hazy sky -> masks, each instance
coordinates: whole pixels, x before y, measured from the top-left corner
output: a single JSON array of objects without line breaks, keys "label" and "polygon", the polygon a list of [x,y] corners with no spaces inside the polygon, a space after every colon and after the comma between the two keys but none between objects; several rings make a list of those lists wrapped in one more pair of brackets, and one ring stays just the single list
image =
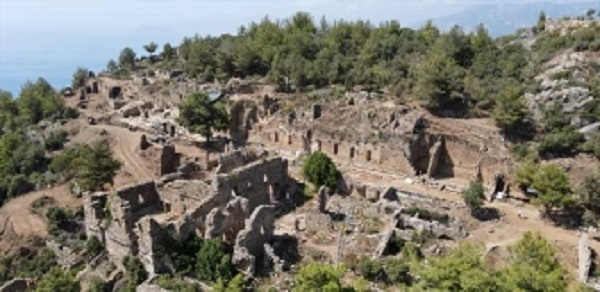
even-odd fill
[{"label": "hazy sky", "polygon": [[486,3],[535,2],[531,0],[527,1],[509,0],[236,0],[120,0],[0,0],[0,24],[2,37],[11,37],[24,34],[43,35],[58,33],[68,34],[85,30],[95,34],[127,34],[138,31],[144,33],[148,30],[157,30],[176,34],[233,32],[241,24],[253,20],[257,20],[267,14],[274,18],[285,17],[297,11],[307,11],[316,16],[326,15],[332,18],[344,18],[351,19],[360,18],[369,19],[375,23],[389,19],[398,19],[403,24],[407,25],[438,16],[454,13],[470,5]]},{"label": "hazy sky", "polygon": [[[151,41],[161,44],[167,42],[178,45],[184,36],[229,33],[235,33],[240,25],[259,20],[267,14],[273,19],[287,17],[298,11],[310,12],[317,20],[324,14],[329,19],[366,19],[376,24],[386,20],[399,20],[404,27],[432,18],[456,13],[469,6],[487,3],[507,3],[540,2],[533,0],[336,0],[123,0],[0,0],[0,87],[16,92],[24,80],[45,76],[56,85],[62,85],[68,82],[71,72],[78,66],[85,66],[95,70],[103,68],[109,58],[115,58],[122,47],[129,46],[142,53],[142,45]],[[551,0],[545,2],[573,2],[577,0]]]}]

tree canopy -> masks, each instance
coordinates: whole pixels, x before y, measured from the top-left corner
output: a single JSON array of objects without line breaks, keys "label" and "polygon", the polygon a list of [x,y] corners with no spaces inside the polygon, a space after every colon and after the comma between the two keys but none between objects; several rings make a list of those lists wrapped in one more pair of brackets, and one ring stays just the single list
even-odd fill
[{"label": "tree canopy", "polygon": [[75,272],[71,271],[64,271],[58,267],[53,267],[50,271],[43,276],[41,280],[36,286],[35,291],[38,292],[53,292],[57,291],[72,292],[76,292],[81,291],[81,288],[79,282],[76,278]]},{"label": "tree canopy", "polygon": [[177,119],[178,123],[188,129],[193,133],[201,134],[206,140],[207,164],[209,156],[210,139],[215,131],[223,131],[228,129],[229,121],[229,116],[222,102],[211,100],[208,95],[201,93],[193,93],[186,98],[179,107],[180,111],[179,115]]},{"label": "tree canopy", "polygon": [[126,47],[121,52],[119,56],[119,65],[121,68],[125,68],[132,69],[135,67],[135,62],[136,54],[132,48]]},{"label": "tree canopy", "polygon": [[569,179],[563,170],[559,167],[555,165],[542,165],[533,177],[533,182],[532,186],[537,190],[538,195],[535,202],[543,206],[546,212],[550,212],[555,207],[564,208],[573,201],[573,196],[572,198],[573,191],[570,185]]},{"label": "tree canopy", "polygon": [[144,45],[144,47],[143,48],[152,56],[153,53],[157,51],[158,46],[159,45],[154,42],[150,42],[149,44]]},{"label": "tree canopy", "polygon": [[526,232],[522,237],[514,246],[510,247],[511,261],[510,265],[501,271],[499,283],[501,288],[505,291],[566,291],[567,285],[566,271],[558,261],[555,256],[555,251],[552,245],[547,241],[538,233]]},{"label": "tree canopy", "polygon": [[89,70],[85,68],[81,67],[78,67],[74,73],[73,76],[71,84],[72,89],[75,90],[84,86],[85,86],[85,81],[87,78],[89,74]]},{"label": "tree canopy", "polygon": [[306,179],[317,187],[326,186],[332,189],[336,187],[339,178],[341,174],[331,159],[324,152],[318,151],[311,154],[304,162],[303,169],[302,168],[303,175]]},{"label": "tree canopy", "polygon": [[92,191],[102,189],[105,183],[112,184],[114,176],[121,166],[121,162],[114,158],[109,145],[104,142],[99,142],[91,145],[87,144],[77,144],[67,149],[62,153],[54,157],[50,166],[51,169],[56,173],[62,174],[66,178],[75,178],[79,185],[84,190],[88,190]]}]

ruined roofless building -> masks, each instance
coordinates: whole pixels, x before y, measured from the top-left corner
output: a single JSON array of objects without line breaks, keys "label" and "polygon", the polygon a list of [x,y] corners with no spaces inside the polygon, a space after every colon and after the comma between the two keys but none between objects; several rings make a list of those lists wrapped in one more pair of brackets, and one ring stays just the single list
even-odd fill
[{"label": "ruined roofless building", "polygon": [[[360,110],[353,105],[335,101],[326,103],[314,104],[308,108],[295,107],[293,112],[279,111],[266,118],[266,113],[259,111],[259,117],[247,132],[248,142],[255,143],[292,155],[299,152],[310,153],[317,151],[323,151],[338,164],[358,167],[362,169],[387,172],[403,176],[426,175],[432,178],[452,178],[471,179],[476,173],[481,175],[485,182],[492,183],[496,173],[505,169],[501,155],[500,143],[473,131],[476,125],[462,124],[453,124],[451,129],[438,120],[430,121],[426,114],[403,106],[383,107],[376,103],[364,105]],[[269,108],[277,108],[276,104]],[[245,111],[237,109],[240,113]]]},{"label": "ruined roofless building", "polygon": [[[267,158],[261,155],[233,153],[246,164],[236,168],[230,168],[240,164],[239,159],[226,157],[222,160],[229,162],[227,172],[214,175],[210,184],[197,180],[177,180],[163,184],[150,181],[123,187],[112,193],[104,192],[96,193],[86,197],[84,207],[86,232],[89,237],[95,236],[103,242],[110,258],[116,265],[121,266],[126,255],[138,256],[150,274],[165,271],[164,261],[155,252],[166,236],[179,240],[183,240],[194,234],[207,238],[221,238],[227,243],[232,245],[239,241],[247,242],[237,238],[241,230],[250,228],[246,222],[260,206],[270,206],[278,200],[282,199],[290,187],[290,180],[288,176],[287,162],[279,157]],[[249,258],[262,258],[263,250],[253,246],[246,252],[242,252],[239,262],[262,265],[262,261],[254,261]],[[260,237],[261,242],[252,242],[262,247],[271,237],[267,235]],[[252,272],[258,267],[249,267],[245,264],[243,269]],[[245,236],[250,236],[254,231],[248,230]]]}]

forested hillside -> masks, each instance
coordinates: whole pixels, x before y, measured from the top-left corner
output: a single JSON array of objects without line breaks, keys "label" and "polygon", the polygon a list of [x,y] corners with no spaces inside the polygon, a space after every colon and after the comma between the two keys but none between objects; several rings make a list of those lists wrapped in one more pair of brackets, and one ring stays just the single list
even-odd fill
[{"label": "forested hillside", "polygon": [[[366,21],[315,21],[311,15],[300,12],[288,19],[276,20],[265,18],[259,22],[240,27],[237,36],[228,35],[184,38],[177,52],[169,43],[164,46],[160,66],[172,69],[182,68],[191,77],[202,81],[225,80],[231,77],[265,77],[279,86],[280,90],[307,91],[333,85],[352,89],[356,86],[369,91],[384,91],[399,102],[418,102],[433,113],[444,117],[493,117],[509,138],[526,141],[534,139],[536,133],[557,133],[556,141],[547,141],[539,153],[560,155],[579,151],[584,141],[582,136],[573,133],[572,129],[550,123],[552,110],[544,109],[548,114],[541,118],[532,114],[524,97],[527,93],[540,92],[540,80],[535,77],[542,73],[548,61],[567,52],[585,52],[592,53],[600,51],[600,29],[591,10],[586,20],[581,20],[582,25],[560,30],[561,21],[553,20],[551,28],[546,29],[547,18],[542,12],[536,26],[528,30],[497,39],[491,37],[484,26],[479,25],[473,33],[465,33],[458,25],[444,33],[430,23],[416,30],[403,27],[396,20],[374,25]],[[598,103],[598,80],[594,73],[578,81],[591,94],[593,101],[582,106],[588,123],[596,123],[600,118]],[[128,68],[135,53],[126,48],[121,56],[121,69]],[[112,73],[118,69],[116,62],[111,62],[109,68]],[[564,151],[566,146],[573,151]]]}]

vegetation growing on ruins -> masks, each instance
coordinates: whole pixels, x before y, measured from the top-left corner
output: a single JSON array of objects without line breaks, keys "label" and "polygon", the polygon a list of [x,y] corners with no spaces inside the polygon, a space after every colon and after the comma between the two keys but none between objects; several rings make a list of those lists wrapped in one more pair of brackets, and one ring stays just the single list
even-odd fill
[{"label": "vegetation growing on ruins", "polygon": [[304,177],[317,188],[321,186],[326,186],[332,189],[334,189],[336,186],[341,174],[337,168],[332,160],[324,152],[318,151],[308,156],[304,162],[302,172]]},{"label": "vegetation growing on ruins", "polygon": [[[526,232],[518,242],[509,247],[510,259],[506,266],[498,270],[492,270],[486,267],[483,260],[484,246],[474,243],[462,242],[445,256],[437,257],[431,257],[426,261],[422,261],[417,257],[411,257],[408,253],[403,255],[401,259],[377,259],[363,258],[353,263],[349,268],[369,281],[416,291],[429,291],[433,290],[450,291],[565,291],[569,280],[562,265],[556,258],[554,248],[538,233]],[[310,264],[303,267],[296,276],[295,290],[300,291],[324,290],[331,291],[344,291],[343,276],[345,272],[343,266],[337,266]]]},{"label": "vegetation growing on ruins", "polygon": [[35,291],[38,292],[53,292],[57,291],[72,292],[76,292],[81,291],[81,288],[79,282],[76,277],[75,271],[65,271],[58,267],[53,267],[49,272],[45,274],[37,285]]},{"label": "vegetation growing on ruins", "polygon": [[317,291],[321,290],[326,291],[342,291],[345,287],[342,282],[342,278],[346,268],[342,265],[335,266],[331,265],[314,263],[311,263],[302,267],[295,278],[295,284],[294,291],[300,292],[311,291]]},{"label": "vegetation growing on ruins", "polygon": [[[539,159],[571,156],[583,151],[600,156],[600,135],[588,137],[577,131],[560,107],[543,108],[543,117],[534,121],[524,99],[525,93],[538,90],[541,85],[528,81],[539,72],[541,64],[559,51],[567,49],[600,51],[595,24],[576,33],[541,35],[548,28],[543,14],[533,32],[540,36],[529,50],[512,36],[493,40],[482,25],[470,34],[457,27],[443,33],[430,23],[417,30],[403,28],[395,21],[376,26],[364,21],[328,23],[324,18],[318,26],[308,14],[298,13],[289,19],[275,22],[268,19],[241,28],[236,36],[185,38],[178,50],[165,43],[161,54],[161,69],[182,65],[189,77],[205,81],[234,77],[266,76],[283,91],[311,91],[307,99],[312,102],[321,97],[312,90],[329,85],[369,91],[385,90],[400,98],[413,97],[425,108],[435,115],[457,117],[491,117],[507,136],[522,144],[512,148],[523,162],[514,175],[517,185],[548,215],[569,215],[577,218],[577,225],[597,226],[600,213],[600,173],[589,174],[575,190],[564,169],[556,165],[539,163]],[[480,244],[463,242],[453,249],[432,244],[442,236],[433,229],[403,226],[408,233],[390,238],[381,258],[361,257],[348,264],[355,280],[350,288],[345,267],[319,263],[305,265],[295,272],[293,291],[368,291],[372,285],[393,286],[404,291],[565,291],[570,280],[565,269],[556,258],[554,247],[537,233],[527,232],[509,250],[510,258],[500,267],[490,268],[484,263],[486,250]],[[0,90],[0,204],[6,199],[58,181],[75,180],[82,190],[96,191],[111,183],[122,164],[113,157],[108,143],[76,144],[61,151],[67,141],[67,133],[47,126],[52,122],[76,116],[76,112],[65,107],[59,95],[42,79],[25,85],[18,99]],[[201,287],[184,277],[191,277],[213,284],[213,291],[243,291],[248,288],[243,274],[239,274],[231,260],[231,248],[219,239],[207,240],[192,236],[183,242],[168,237],[152,248],[156,258],[167,259],[172,273],[158,276],[152,283],[176,291],[196,291]],[[60,270],[50,250],[39,248],[19,251],[0,260],[0,283],[15,277],[33,277],[37,284],[36,291],[77,291],[81,288],[74,271]],[[227,130],[229,118],[223,103],[203,94],[191,94],[180,105],[179,124],[206,138],[207,166],[209,161],[210,143],[214,132]],[[376,216],[351,216],[341,213],[342,205],[338,204],[338,213],[320,214],[324,224],[299,217],[290,221],[309,235],[308,225],[331,225],[327,235],[341,225],[343,234],[358,233],[370,235],[381,232],[387,222]],[[302,163],[302,175],[315,187],[325,186],[335,190],[341,175],[334,162],[324,152],[316,151]],[[57,233],[67,230],[77,214],[46,200],[37,200],[30,209],[46,217],[49,233],[57,238]],[[111,60],[107,66],[109,73],[122,77],[155,63],[158,45],[153,42],[143,47],[150,55],[149,62],[138,61],[132,48],[124,48],[117,62]],[[425,226],[450,226],[456,222],[448,215],[422,206],[401,209],[403,214],[427,221]],[[130,256],[124,259],[126,291],[134,291],[148,276],[138,257]],[[472,181],[461,194],[472,215],[483,208],[485,196],[482,181]],[[90,237],[79,254],[90,260],[105,248],[97,237]],[[590,102],[584,110],[586,121],[600,121],[600,103]],[[88,70],[79,67],[72,78],[73,89],[85,86]],[[550,76],[553,81],[578,82],[570,71],[561,71]],[[596,100],[600,95],[599,80],[584,85]],[[90,291],[107,290],[106,284],[96,280]],[[111,208],[105,208],[105,225],[112,223]],[[287,100],[283,110],[292,113],[297,105]],[[365,116],[374,122],[379,113],[370,109]],[[350,218],[360,222],[360,229],[349,225]],[[381,134],[371,129],[366,136],[374,138]],[[334,89],[336,96],[342,96],[344,90]],[[332,244],[335,235],[325,239]],[[294,202],[294,209],[304,210]]]},{"label": "vegetation growing on ruins", "polygon": [[449,215],[426,209],[417,207],[411,207],[407,208],[404,208],[402,211],[403,214],[406,214],[410,216],[416,216],[419,218],[430,221],[437,221],[443,223],[447,223],[450,219]]},{"label": "vegetation growing on ruins", "polygon": [[206,140],[205,148],[206,154],[206,160],[207,166],[209,161],[210,144],[210,140],[215,131],[223,131],[228,129],[229,121],[229,116],[222,102],[211,100],[208,95],[201,93],[194,93],[189,96],[183,101],[179,107],[180,111],[177,121],[192,132],[204,136]]},{"label": "vegetation growing on ruins", "polygon": [[135,292],[137,286],[143,282],[147,278],[147,273],[142,263],[137,257],[133,256],[126,256],[123,261],[123,265],[125,268],[125,276],[126,280],[125,291],[128,292]]},{"label": "vegetation growing on ruins", "polygon": [[173,264],[177,276],[184,276],[193,277],[202,280],[212,282],[220,280],[225,284],[233,278],[237,274],[236,270],[231,261],[231,252],[227,250],[221,240],[217,239],[205,240],[195,236],[190,236],[187,240],[179,241],[169,237],[164,238],[161,244],[157,247],[156,254],[161,255],[168,256]]},{"label": "vegetation growing on ruins", "polygon": [[221,279],[218,280],[213,287],[212,286],[214,292],[241,292],[245,291],[244,285],[245,283],[244,275],[242,274],[238,274],[228,282]]},{"label": "vegetation growing on ruins", "polygon": [[43,242],[38,242],[30,246],[20,249],[18,253],[3,255],[0,259],[0,283],[3,283],[17,277],[30,278],[39,278],[47,272],[54,266],[56,266],[56,258],[53,252],[46,248],[43,248]]},{"label": "vegetation growing on ruins", "polygon": [[229,281],[236,274],[236,270],[231,261],[231,255],[225,250],[221,241],[217,239],[213,239],[204,241],[196,256],[196,274],[198,279],[213,282],[221,279],[224,281]]}]

